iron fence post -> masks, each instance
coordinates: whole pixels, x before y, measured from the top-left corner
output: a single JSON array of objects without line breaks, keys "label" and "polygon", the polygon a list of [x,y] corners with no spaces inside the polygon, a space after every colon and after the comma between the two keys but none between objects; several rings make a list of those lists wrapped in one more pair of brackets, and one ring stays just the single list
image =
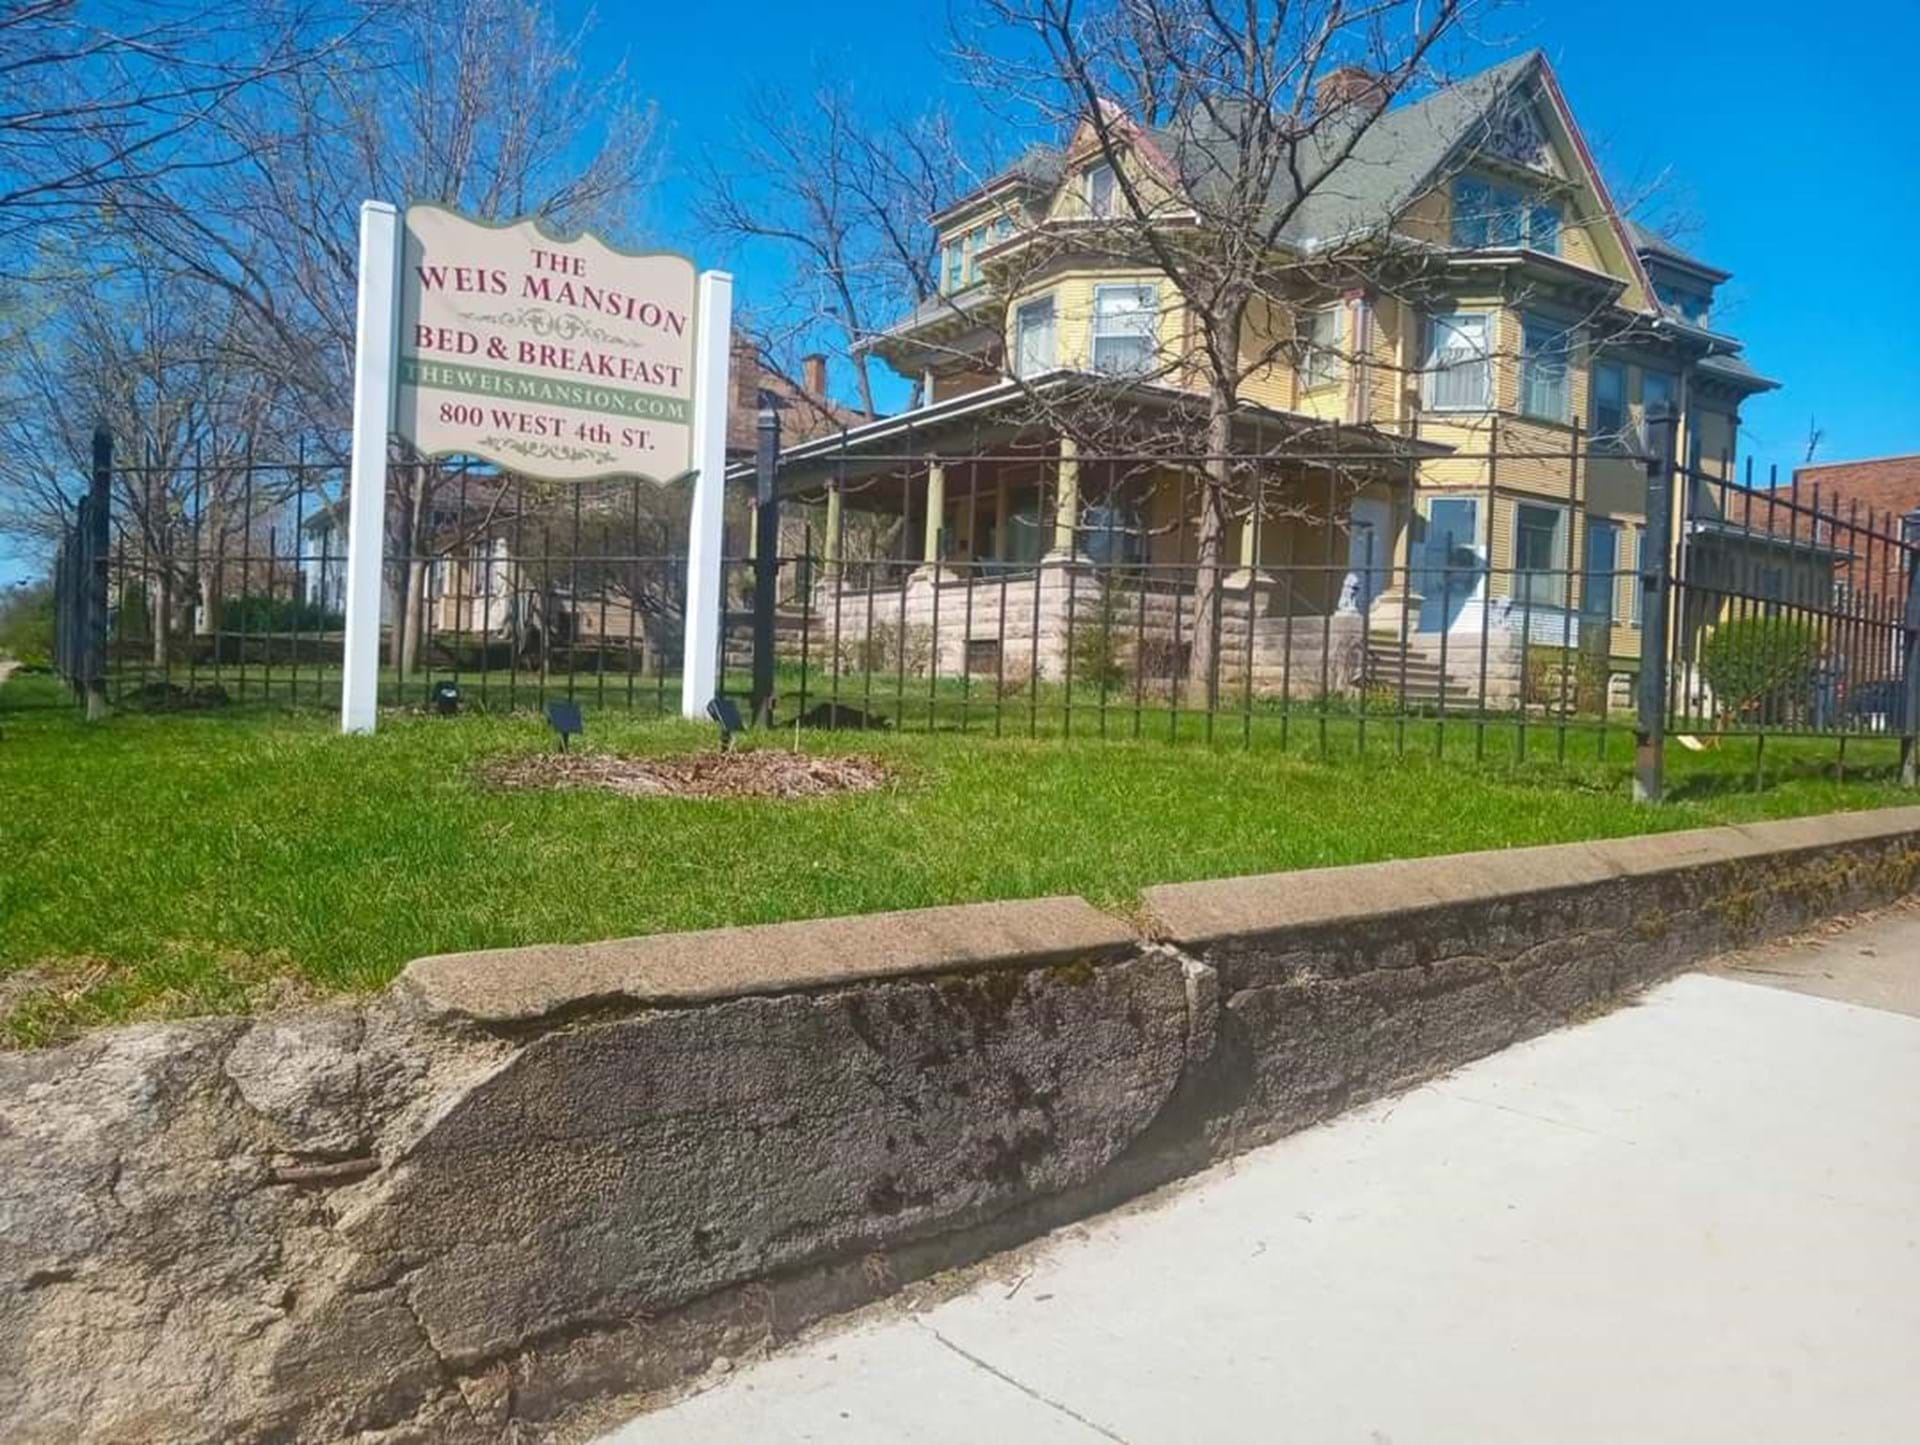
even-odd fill
[{"label": "iron fence post", "polygon": [[83,541],[86,563],[82,585],[86,588],[84,605],[83,664],[87,719],[96,721],[106,713],[106,678],[109,607],[110,494],[112,467],[112,437],[106,426],[97,426],[93,434],[87,533]]},{"label": "iron fence post", "polygon": [[1902,518],[1900,536],[1907,566],[1907,584],[1904,617],[1901,730],[1901,783],[1906,788],[1920,787],[1920,509]]},{"label": "iron fence post", "polygon": [[1649,406],[1646,420],[1648,436],[1646,526],[1641,549],[1639,585],[1642,593],[1642,630],[1633,797],[1636,802],[1659,803],[1664,793],[1664,738],[1671,641],[1668,626],[1668,606],[1671,582],[1673,449],[1675,418],[1669,405]]},{"label": "iron fence post", "polygon": [[757,429],[754,581],[752,620],[753,645],[750,708],[756,728],[771,725],[774,705],[775,595],[777,589],[779,521],[776,483],[780,425],[777,410],[765,406],[759,411]]}]

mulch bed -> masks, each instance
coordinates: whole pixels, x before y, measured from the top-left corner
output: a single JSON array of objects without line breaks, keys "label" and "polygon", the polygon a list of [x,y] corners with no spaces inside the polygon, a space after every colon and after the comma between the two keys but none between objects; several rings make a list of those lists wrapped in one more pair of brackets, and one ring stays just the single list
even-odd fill
[{"label": "mulch bed", "polygon": [[623,757],[593,753],[549,753],[497,759],[481,768],[484,782],[499,789],[596,789],[630,797],[741,798],[799,799],[875,790],[892,781],[892,773],[876,760],[855,756],[816,756],[769,748],[726,753],[719,752],[653,757]]}]

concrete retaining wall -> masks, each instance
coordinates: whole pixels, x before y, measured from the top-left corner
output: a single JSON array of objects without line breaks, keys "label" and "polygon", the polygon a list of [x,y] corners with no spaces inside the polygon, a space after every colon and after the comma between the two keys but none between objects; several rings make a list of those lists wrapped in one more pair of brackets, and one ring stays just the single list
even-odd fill
[{"label": "concrete retaining wall", "polygon": [[1652,837],[1149,889],[1145,938],[1077,899],[1054,899],[422,960],[376,1001],[256,1020],[221,1019],[110,1030],[58,1051],[0,1057],[0,1378],[0,1436],[12,1441],[487,1440],[577,1433],[596,1399],[672,1382],[939,1268],[961,1262],[1596,1009],[1711,952],[1905,894],[1920,881],[1920,808]]}]

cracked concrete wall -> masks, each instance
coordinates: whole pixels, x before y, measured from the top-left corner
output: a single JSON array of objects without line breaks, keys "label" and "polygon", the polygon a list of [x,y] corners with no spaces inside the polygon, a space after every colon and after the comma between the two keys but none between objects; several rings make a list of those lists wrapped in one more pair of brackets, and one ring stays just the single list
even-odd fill
[{"label": "cracked concrete wall", "polygon": [[0,1437],[18,1441],[486,1440],[568,1434],[595,1398],[671,1382],[944,1266],[961,1263],[1599,1007],[1712,951],[1909,892],[1920,879],[1920,809],[1148,890],[1151,941],[1078,900],[1056,899],[426,960],[377,1000],[255,1020],[209,1020],[111,1030],[60,1050],[0,1057],[0,1379]]}]

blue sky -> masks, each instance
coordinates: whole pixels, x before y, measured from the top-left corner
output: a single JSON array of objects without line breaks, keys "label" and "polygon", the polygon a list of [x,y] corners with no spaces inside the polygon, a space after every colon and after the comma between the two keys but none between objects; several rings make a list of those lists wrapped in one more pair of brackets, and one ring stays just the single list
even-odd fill
[{"label": "blue sky", "polygon": [[[1914,238],[1920,235],[1920,163],[1912,158],[1912,119],[1920,110],[1911,64],[1920,47],[1920,7],[1911,0],[1856,0],[1824,22],[1800,0],[1613,0],[1603,7],[1552,0],[1496,10],[1484,24],[1487,63],[1532,45],[1545,49],[1616,192],[1643,190],[1659,177],[1651,220],[1669,209],[1694,222],[1677,239],[1735,276],[1722,290],[1724,325],[1746,341],[1750,360],[1785,386],[1745,408],[1747,453],[1786,467],[1804,457],[1810,417],[1825,434],[1818,455],[1827,460],[1920,450],[1920,285],[1912,279]],[[817,7],[744,0],[726,9],[723,29],[709,29],[716,11],[645,6],[621,15],[603,5],[601,20],[661,109],[668,166],[647,218],[661,242],[694,247],[685,216],[691,169],[704,148],[725,146],[738,100],[767,81],[803,89],[814,74],[841,76],[874,101],[913,101],[951,87],[942,57],[946,0],[848,0]],[[762,261],[708,254],[701,261],[732,266],[746,295],[777,280]]]},{"label": "blue sky", "polygon": [[[1690,220],[1681,238],[1689,248],[1733,273],[1716,320],[1745,340],[1752,363],[1785,385],[1744,408],[1746,454],[1786,468],[1803,459],[1810,421],[1821,429],[1824,461],[1920,450],[1920,282],[1914,278],[1913,239],[1920,235],[1920,166],[1909,151],[1918,100],[1911,62],[1920,49],[1920,7],[1911,0],[1857,0],[1822,20],[1800,0],[1611,0],[1601,26],[1591,5],[1547,0],[1498,10],[1485,25],[1487,63],[1532,45],[1547,51],[1595,152],[1618,192],[1635,192],[1659,177],[1651,220],[1669,210]],[[702,253],[687,218],[694,165],[704,150],[726,146],[743,99],[768,82],[804,90],[815,76],[841,77],[874,103],[915,104],[944,91],[962,114],[978,112],[942,60],[946,0],[846,0],[812,7],[741,0],[730,6],[600,5],[603,56],[625,51],[632,75],[660,107],[665,169],[644,221],[653,237],[734,269],[746,297],[780,282],[763,258]],[[0,586],[22,572],[0,538]],[[585,0],[561,0],[563,13],[584,14]]]}]

